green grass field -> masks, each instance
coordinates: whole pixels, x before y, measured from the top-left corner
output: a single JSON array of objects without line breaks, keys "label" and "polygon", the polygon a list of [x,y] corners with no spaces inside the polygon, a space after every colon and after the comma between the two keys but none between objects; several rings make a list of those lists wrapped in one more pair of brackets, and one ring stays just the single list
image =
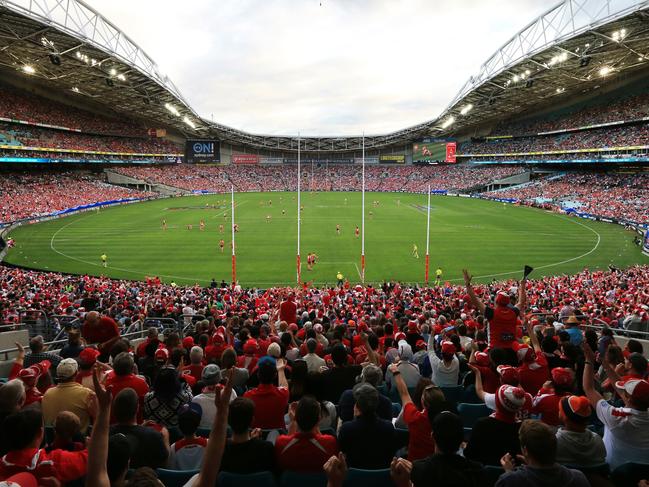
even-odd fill
[{"label": "green grass field", "polygon": [[[212,278],[229,280],[231,271],[230,238],[230,207],[224,196],[212,195],[157,200],[88,212],[42,223],[22,226],[11,233],[17,244],[7,255],[7,262],[32,268],[133,279],[155,276],[180,284],[207,283]],[[474,199],[437,196],[431,199],[431,276],[438,265],[444,270],[444,279],[460,283],[462,267],[467,267],[483,281],[519,277],[525,263],[537,268],[532,277],[578,272],[584,268],[605,268],[610,264],[622,267],[648,260],[632,242],[633,234],[620,226],[567,217],[533,209]],[[241,226],[237,236],[237,278],[243,285],[256,286],[295,284],[296,201],[294,193],[236,193],[235,221]],[[366,193],[366,283],[394,279],[408,282],[423,282],[426,235],[426,195]],[[338,270],[352,282],[359,282],[361,240],[354,237],[354,227],[361,224],[361,195],[357,193],[304,193],[303,199],[302,239],[303,279],[319,284],[334,283]],[[313,272],[306,271],[307,252],[315,252],[320,258]],[[99,256],[105,252],[108,256],[108,268],[102,268]],[[412,257],[413,243],[418,246],[420,259]],[[219,252],[218,241],[225,239],[225,253]],[[197,226],[202,218],[206,223],[206,230],[201,232]],[[168,230],[161,230],[161,220],[166,218]],[[335,225],[341,224],[342,235],[336,236]],[[224,223],[224,235],[219,234],[218,225]],[[272,215],[271,223],[266,222],[266,215]],[[193,223],[193,231],[185,228]]]}]

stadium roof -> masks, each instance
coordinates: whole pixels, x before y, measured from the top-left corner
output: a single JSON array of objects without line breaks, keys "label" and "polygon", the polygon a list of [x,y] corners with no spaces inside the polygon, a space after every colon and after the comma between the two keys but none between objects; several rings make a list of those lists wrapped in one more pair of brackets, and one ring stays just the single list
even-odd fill
[{"label": "stadium roof", "polygon": [[[443,136],[466,131],[490,120],[507,118],[526,111],[563,103],[571,97],[593,90],[608,80],[649,68],[649,0],[565,0],[544,13],[511,38],[482,65],[478,74],[470,78],[440,116],[432,120],[388,134],[365,136],[365,146],[368,150],[396,148],[427,136]],[[160,72],[155,62],[124,33],[81,0],[0,0],[0,67],[39,77],[61,91],[88,97],[109,109],[174,127],[189,136],[217,137],[221,140],[253,149],[284,152],[297,150],[297,137],[252,134],[203,119],[190,106],[170,79]],[[316,152],[347,152],[361,150],[362,138],[358,137],[306,137],[301,139],[301,150]],[[467,35],[458,26],[458,35]]]}]

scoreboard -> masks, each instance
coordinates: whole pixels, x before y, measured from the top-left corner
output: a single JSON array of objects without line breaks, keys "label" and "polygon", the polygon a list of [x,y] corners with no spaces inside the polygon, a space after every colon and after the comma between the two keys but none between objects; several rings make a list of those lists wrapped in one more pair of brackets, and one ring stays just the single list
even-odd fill
[{"label": "scoreboard", "polygon": [[433,139],[427,139],[413,144],[413,162],[429,162],[456,163],[456,155],[457,143],[451,140]]}]

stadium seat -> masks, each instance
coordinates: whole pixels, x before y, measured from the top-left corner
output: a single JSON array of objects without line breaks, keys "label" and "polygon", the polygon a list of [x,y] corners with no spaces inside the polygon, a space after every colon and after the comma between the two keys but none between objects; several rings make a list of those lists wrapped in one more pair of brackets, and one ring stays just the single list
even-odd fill
[{"label": "stadium seat", "polygon": [[446,401],[453,405],[458,404],[462,399],[464,392],[464,388],[459,385],[457,386],[444,386],[440,387],[445,397]]},{"label": "stadium seat", "polygon": [[499,477],[505,472],[504,468],[498,466],[494,466],[488,465],[484,467],[485,471],[485,477],[487,482],[485,487],[493,487],[496,483]]},{"label": "stadium seat", "polygon": [[582,472],[587,476],[595,475],[603,477],[608,477],[610,473],[610,466],[606,463],[602,463],[604,464],[599,464],[591,466],[582,466],[564,465],[567,467],[573,469],[578,470]]},{"label": "stadium seat", "polygon": [[267,471],[248,474],[238,474],[227,472],[219,472],[217,484],[220,487],[276,487],[276,482],[272,473]]},{"label": "stadium seat", "polygon": [[395,428],[395,438],[397,450],[404,447],[407,447],[409,443],[409,430],[401,428]]},{"label": "stadium seat", "polygon": [[290,471],[286,471],[281,475],[279,487],[302,487],[306,486],[311,487],[326,487],[327,483],[327,476],[322,472],[314,473],[310,473]]},{"label": "stadium seat", "polygon": [[458,413],[462,421],[465,428],[473,428],[479,418],[489,416],[493,411],[483,404],[474,404],[460,403],[457,407]]},{"label": "stadium seat", "polygon": [[611,473],[611,480],[615,485],[617,487],[636,487],[641,479],[649,479],[649,463],[642,463],[628,462],[630,463],[625,463],[615,468]]},{"label": "stadium seat", "polygon": [[394,483],[391,478],[390,469],[370,470],[350,468],[345,479],[344,487],[394,487]]},{"label": "stadium seat", "polygon": [[160,468],[156,470],[159,480],[167,487],[182,487],[195,475],[200,471],[196,470],[170,470]]}]

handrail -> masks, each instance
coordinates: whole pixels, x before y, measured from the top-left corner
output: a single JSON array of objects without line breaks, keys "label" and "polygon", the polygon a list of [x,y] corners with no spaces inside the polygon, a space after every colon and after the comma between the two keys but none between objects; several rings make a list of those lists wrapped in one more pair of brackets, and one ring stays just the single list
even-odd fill
[{"label": "handrail", "polygon": [[[137,331],[120,335],[121,338],[129,339],[135,339],[144,337],[146,331],[142,330]],[[43,349],[46,351],[56,351],[59,349],[52,349],[52,346],[59,345],[67,343],[67,339],[45,342],[44,344],[45,348]],[[4,361],[9,360],[8,355],[12,353],[18,352],[18,348],[14,347],[8,349],[0,350],[0,356],[4,356]],[[98,346],[97,342],[92,344],[88,344],[87,346]]]}]

